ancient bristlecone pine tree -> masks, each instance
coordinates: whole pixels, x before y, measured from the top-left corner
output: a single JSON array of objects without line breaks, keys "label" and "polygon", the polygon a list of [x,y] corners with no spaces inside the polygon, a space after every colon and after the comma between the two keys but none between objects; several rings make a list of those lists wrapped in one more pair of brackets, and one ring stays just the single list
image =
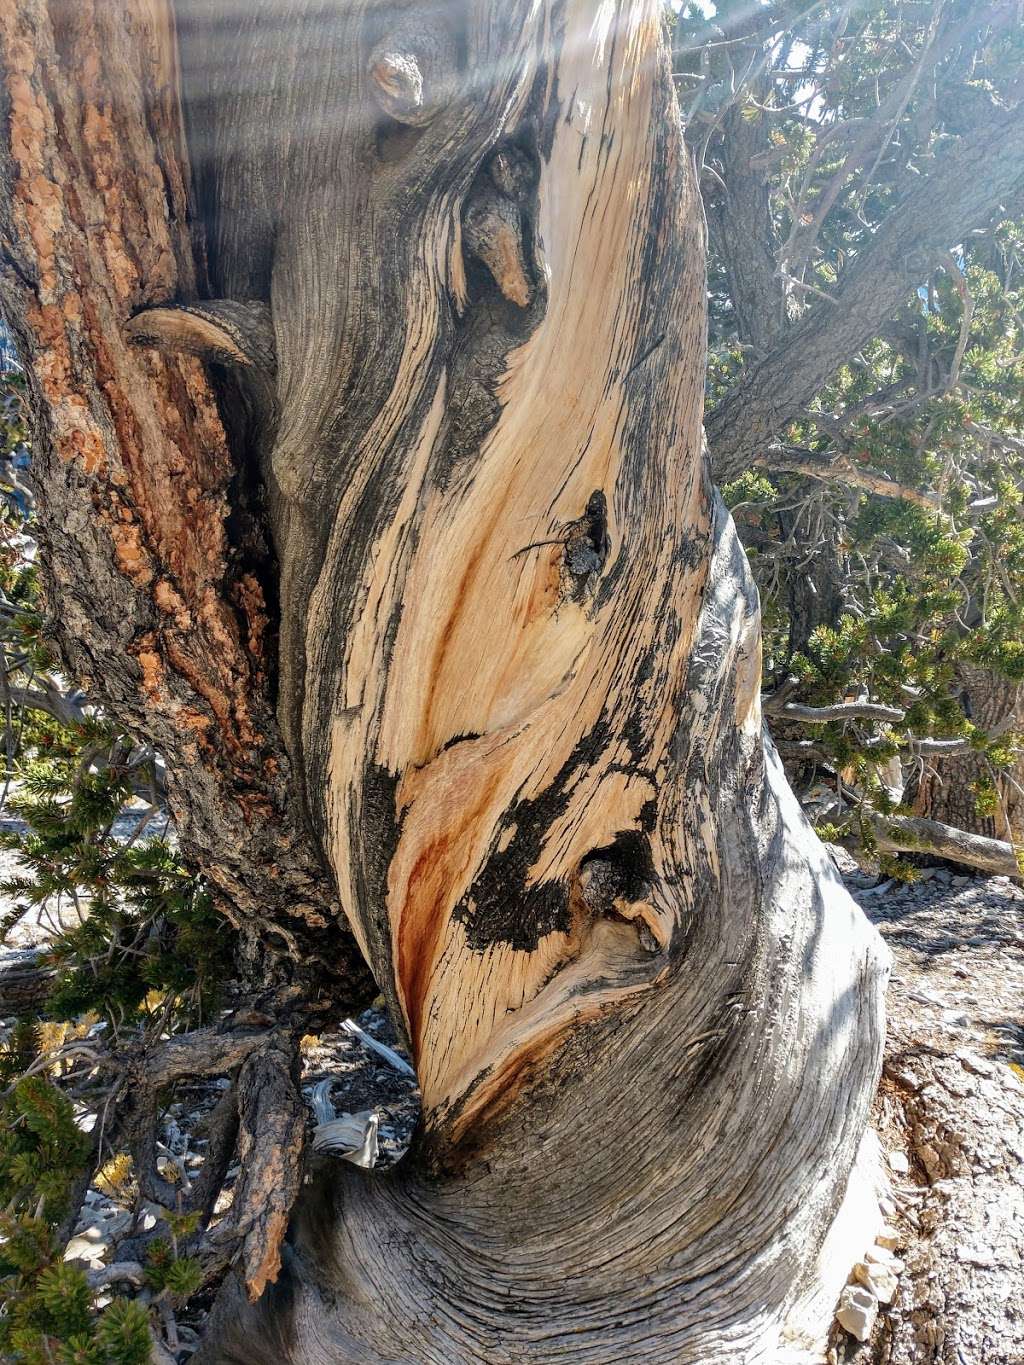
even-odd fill
[{"label": "ancient bristlecone pine tree", "polygon": [[252,943],[273,943],[298,982],[352,979],[351,931],[409,1040],[423,1091],[424,1124],[410,1157],[386,1179],[335,1166],[302,1198],[278,1267],[279,1210],[223,1295],[203,1359],[224,1362],[755,1362],[804,1357],[854,1257],[831,1251],[880,1062],[884,955],[791,798],[761,724],[758,606],[741,549],[702,458],[705,256],[701,213],[672,87],[659,0],[453,0],[432,11],[365,0],[181,0],[172,16],[162,0],[14,0],[0,14],[6,76],[4,300],[32,363],[49,587],[69,666],[162,746],[183,839]]}]

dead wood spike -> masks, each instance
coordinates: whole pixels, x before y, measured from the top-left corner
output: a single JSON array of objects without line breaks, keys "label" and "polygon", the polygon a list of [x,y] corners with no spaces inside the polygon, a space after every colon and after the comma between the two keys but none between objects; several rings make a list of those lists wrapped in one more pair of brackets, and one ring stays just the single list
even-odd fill
[{"label": "dead wood spike", "polygon": [[211,300],[199,303],[151,308],[135,315],[125,325],[125,333],[133,344],[172,353],[196,355],[205,360],[230,366],[256,370],[269,376],[275,369],[274,333],[269,307],[260,301]]},{"label": "dead wood spike", "polygon": [[528,307],[533,295],[525,259],[521,213],[517,204],[510,198],[488,187],[476,192],[466,206],[463,222],[463,240],[465,248],[487,268],[504,297],[522,308]]}]

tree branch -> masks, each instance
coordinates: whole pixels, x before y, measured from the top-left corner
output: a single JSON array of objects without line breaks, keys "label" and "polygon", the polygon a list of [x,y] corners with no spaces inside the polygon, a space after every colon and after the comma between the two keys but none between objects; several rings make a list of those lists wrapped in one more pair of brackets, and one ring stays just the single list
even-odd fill
[{"label": "tree branch", "polygon": [[145,1053],[141,1079],[147,1088],[156,1089],[187,1076],[200,1077],[223,1075],[246,1061],[254,1052],[267,1046],[275,1035],[270,1031],[250,1031],[226,1032],[213,1027],[172,1037]]},{"label": "tree branch", "polygon": [[764,704],[764,710],[769,714],[775,714],[784,719],[816,724],[857,719],[870,719],[890,723],[899,723],[905,719],[905,712],[902,708],[867,702],[844,702],[822,707],[817,707],[791,702],[777,703],[770,697]]},{"label": "tree branch", "polygon": [[708,212],[708,227],[718,255],[724,265],[740,341],[762,356],[775,344],[785,320],[785,295],[775,259],[777,247],[773,226],[768,177],[758,158],[771,148],[766,117],[749,120],[742,108],[732,107],[723,120],[719,175],[724,190],[704,195]]},{"label": "tree branch", "polygon": [[1024,121],[1018,108],[993,108],[991,116],[936,163],[934,168],[890,215],[864,247],[834,293],[833,302],[811,311],[766,358],[746,368],[736,385],[708,416],[706,426],[715,479],[724,484],[761,459],[764,450],[802,411],[842,365],[876,335],[883,324],[919,283],[932,262],[970,231],[987,224],[1009,199],[1024,190]]},{"label": "tree branch", "polygon": [[941,510],[941,499],[937,494],[911,488],[870,469],[853,465],[847,457],[829,457],[791,447],[776,446],[756,460],[755,464],[773,472],[799,474],[822,480],[839,482],[881,496],[910,502],[929,511]]},{"label": "tree branch", "polygon": [[234,1195],[230,1231],[242,1237],[241,1259],[244,1282],[250,1302],[259,1300],[267,1284],[275,1282],[281,1267],[281,1249],[291,1209],[299,1192],[301,1180],[301,1158],[305,1135],[306,1109],[292,1075],[292,1058],[278,1047],[269,1047],[263,1055],[251,1057],[243,1066],[238,1081],[239,1118],[238,1150],[242,1169]]},{"label": "tree branch", "polygon": [[933,820],[918,817],[873,815],[870,821],[879,849],[888,852],[906,852],[927,853],[993,874],[1018,877],[1023,875],[1017,852],[1010,843],[969,833]]}]

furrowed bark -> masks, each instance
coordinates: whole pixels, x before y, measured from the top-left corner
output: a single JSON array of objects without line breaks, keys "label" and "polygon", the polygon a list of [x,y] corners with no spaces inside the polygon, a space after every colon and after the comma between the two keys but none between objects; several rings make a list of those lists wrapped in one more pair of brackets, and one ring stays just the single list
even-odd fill
[{"label": "furrowed bark", "polygon": [[130,5],[19,0],[0,14],[2,64],[0,163],[0,302],[26,359],[36,428],[32,476],[40,494],[38,530],[53,633],[71,677],[166,756],[170,800],[185,851],[209,876],[224,910],[250,939],[253,960],[263,957],[257,943],[277,947],[285,975],[326,970],[342,994],[348,979],[353,1003],[372,991],[316,850],[299,820],[272,708],[273,648],[265,545],[261,559],[253,477],[232,456],[210,382],[197,358],[164,356],[134,346],[130,319],[140,308],[178,296],[195,298],[204,274],[190,239],[173,18],[165,0]]},{"label": "furrowed bark", "polygon": [[[234,10],[182,0],[177,9],[186,128],[211,265],[198,308],[173,278],[119,300],[116,316],[145,408],[171,372],[188,374],[205,395],[207,362],[246,472],[260,471],[276,550],[279,633],[277,712],[304,812],[329,863],[346,916],[410,1043],[424,1098],[424,1127],[409,1157],[387,1179],[328,1164],[282,1243],[278,1203],[224,1293],[202,1359],[223,1362],[539,1362],[629,1359],[750,1365],[813,1353],[859,1245],[842,1248],[857,1201],[844,1200],[880,1064],[885,949],[846,894],[795,804],[761,723],[758,606],[743,554],[702,457],[705,242],[655,0],[466,0],[437,12],[371,2],[256,1]],[[257,1172],[257,1189],[295,1186],[297,1121],[280,1058],[266,1090],[281,1138]],[[254,1051],[239,1086],[264,1093]]]},{"label": "furrowed bark", "polygon": [[[704,186],[712,247],[723,265],[738,338],[754,357],[767,355],[784,329],[786,321],[784,285],[778,262],[779,245],[773,226],[768,177],[762,159],[772,151],[768,116],[749,118],[749,110],[733,106],[724,117],[720,145],[717,149],[720,173]],[[763,100],[767,91],[759,83],[754,90],[755,99]]]},{"label": "furrowed bark", "polygon": [[48,994],[54,983],[55,969],[46,963],[37,949],[9,950],[0,955],[0,1018],[39,1013],[44,1005]]}]

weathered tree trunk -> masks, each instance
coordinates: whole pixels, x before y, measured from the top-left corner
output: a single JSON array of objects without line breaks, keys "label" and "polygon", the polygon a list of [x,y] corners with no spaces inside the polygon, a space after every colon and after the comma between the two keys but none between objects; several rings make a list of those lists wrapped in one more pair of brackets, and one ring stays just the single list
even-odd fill
[{"label": "weathered tree trunk", "polygon": [[[996,773],[983,755],[969,751],[934,760],[917,785],[914,807],[918,814],[986,837],[1024,845],[1024,756],[1018,759],[1007,774]],[[982,667],[965,665],[959,670],[962,683],[961,700],[973,723],[994,736],[1007,731],[1024,732],[1024,688]],[[976,786],[993,782],[998,795],[995,810],[979,812],[976,802]]]},{"label": "weathered tree trunk", "polygon": [[[841,1250],[857,1200],[842,1204],[879,1068],[885,954],[801,816],[761,726],[758,608],[745,560],[702,458],[704,244],[701,215],[679,125],[656,0],[469,0],[428,13],[368,1],[256,0],[237,10],[181,0],[178,36],[197,212],[208,230],[209,280],[188,276],[171,81],[157,82],[154,53],[170,59],[160,3],[108,8],[77,5],[56,33],[43,0],[20,0],[0,24],[16,96],[5,155],[15,193],[5,297],[31,353],[45,437],[46,546],[71,657],[118,665],[109,700],[152,730],[178,774],[170,789],[189,831],[195,783],[222,813],[260,792],[230,866],[261,884],[276,828],[293,851],[303,813],[330,868],[345,916],[408,1038],[421,1082],[425,1120],[413,1152],[388,1179],[331,1166],[299,1208],[279,1281],[250,1309],[240,1285],[226,1288],[204,1359],[247,1362],[769,1361],[807,1353],[860,1245]],[[227,497],[254,517],[262,486],[277,568],[263,597],[241,595]],[[266,665],[249,612],[266,598],[280,616],[276,712],[297,778],[291,803],[266,701]],[[293,915],[329,955],[346,943],[336,915],[319,929],[304,891]],[[237,460],[235,478],[204,373],[193,356],[207,357]],[[223,822],[189,844],[223,872]],[[199,525],[180,516],[179,484],[192,488]],[[211,648],[195,655],[209,602]],[[115,186],[103,155],[135,177]],[[193,773],[178,730],[193,725]],[[77,584],[69,562],[104,576]]]},{"label": "weathered tree trunk", "polygon": [[336,989],[365,990],[366,977],[351,939],[338,923],[336,896],[315,845],[297,817],[288,764],[272,712],[271,582],[255,513],[254,474],[232,460],[212,387],[194,358],[167,359],[132,347],[122,325],[138,309],[173,295],[196,296],[204,269],[189,239],[174,22],[166,3],[69,3],[5,5],[0,13],[3,74],[0,151],[1,299],[28,365],[36,427],[32,474],[41,495],[38,527],[52,629],[72,676],[166,754],[171,801],[185,847],[210,877],[224,910],[250,941],[254,965],[268,965],[259,945],[277,945],[288,976],[324,973]]}]

